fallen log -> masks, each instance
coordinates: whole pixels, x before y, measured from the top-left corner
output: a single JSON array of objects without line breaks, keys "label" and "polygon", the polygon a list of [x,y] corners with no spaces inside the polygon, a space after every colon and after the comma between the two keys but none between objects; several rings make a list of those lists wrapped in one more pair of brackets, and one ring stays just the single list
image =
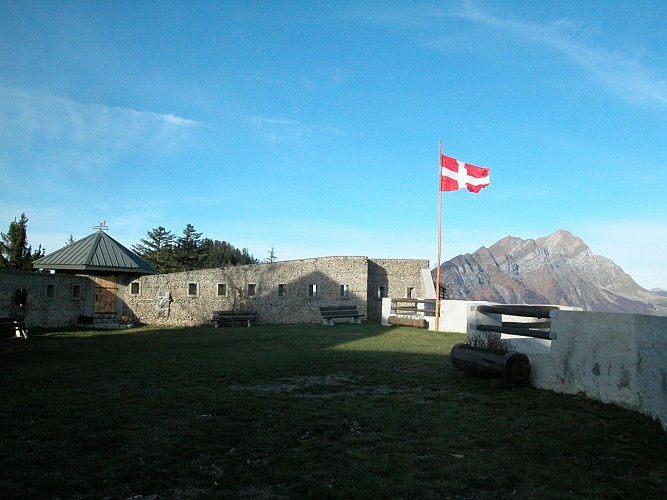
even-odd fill
[{"label": "fallen log", "polygon": [[388,316],[388,323],[391,325],[404,326],[408,326],[417,328],[422,329],[428,329],[428,321],[424,319],[408,318],[399,317],[393,316]]},{"label": "fallen log", "polygon": [[462,371],[475,375],[504,379],[510,382],[517,383],[525,381],[530,375],[531,370],[529,358],[524,354],[512,351],[503,354],[474,348],[468,344],[458,343],[450,350],[450,358],[453,366]]}]

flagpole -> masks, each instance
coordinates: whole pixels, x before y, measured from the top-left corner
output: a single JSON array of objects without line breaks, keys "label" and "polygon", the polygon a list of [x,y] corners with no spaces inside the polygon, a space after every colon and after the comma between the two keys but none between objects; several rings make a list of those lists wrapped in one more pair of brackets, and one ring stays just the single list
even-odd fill
[{"label": "flagpole", "polygon": [[441,160],[443,152],[443,148],[442,141],[440,141],[440,148],[438,160],[439,169],[438,182],[439,201],[438,210],[438,245],[437,258],[436,281],[436,300],[435,323],[435,330],[439,332],[440,308],[440,297],[441,265],[442,219],[442,199],[441,178],[442,174],[441,169]]}]

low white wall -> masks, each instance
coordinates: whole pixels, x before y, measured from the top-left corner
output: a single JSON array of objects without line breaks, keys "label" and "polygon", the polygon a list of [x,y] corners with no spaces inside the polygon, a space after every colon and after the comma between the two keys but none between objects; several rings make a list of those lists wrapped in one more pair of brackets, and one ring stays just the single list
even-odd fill
[{"label": "low white wall", "polygon": [[[476,310],[477,305],[490,304],[490,302],[482,301],[448,300],[442,300],[440,306],[440,311],[439,331],[443,332],[460,333],[466,333],[468,325],[468,312]],[[382,305],[382,324],[389,327],[388,318],[391,314],[391,298],[384,298]],[[427,321],[429,325],[429,330],[435,331],[435,316],[423,316]]]},{"label": "low white wall", "polygon": [[553,338],[549,355],[530,356],[532,370],[531,379],[536,387],[567,393],[583,392],[589,397],[607,403],[613,403],[637,410],[660,420],[664,429],[667,430],[667,317],[632,314],[567,311],[557,311],[552,321],[551,331]]},{"label": "low white wall", "polygon": [[[583,393],[593,399],[630,408],[660,420],[663,427],[667,431],[667,317],[617,313],[605,313],[568,310],[554,310],[551,314],[551,341],[506,335],[500,336],[504,340],[508,340],[518,352],[528,355],[531,365],[531,383],[536,387],[563,393]],[[483,334],[475,330],[475,323],[501,324],[501,315],[469,311],[468,318],[469,325],[468,336]]]}]

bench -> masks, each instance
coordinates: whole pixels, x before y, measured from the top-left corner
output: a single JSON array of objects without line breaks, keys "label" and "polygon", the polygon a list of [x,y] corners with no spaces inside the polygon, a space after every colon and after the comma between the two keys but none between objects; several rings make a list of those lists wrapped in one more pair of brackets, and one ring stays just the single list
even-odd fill
[{"label": "bench", "polygon": [[0,337],[18,337],[28,339],[28,332],[25,326],[24,320],[13,318],[0,318]]},{"label": "bench", "polygon": [[234,326],[235,322],[246,321],[247,327],[251,327],[251,322],[256,322],[258,318],[257,312],[243,311],[214,311],[212,317],[211,321],[217,329],[220,325],[227,324]]},{"label": "bench", "polygon": [[350,318],[350,323],[361,323],[361,319],[364,315],[359,313],[356,305],[349,306],[324,306],[320,307],[320,312],[324,325],[334,326],[334,319]]}]

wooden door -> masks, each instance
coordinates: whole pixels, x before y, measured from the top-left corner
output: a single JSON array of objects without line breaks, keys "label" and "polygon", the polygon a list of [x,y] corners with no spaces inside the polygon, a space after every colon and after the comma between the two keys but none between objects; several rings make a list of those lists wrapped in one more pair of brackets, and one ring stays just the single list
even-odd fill
[{"label": "wooden door", "polygon": [[117,289],[117,282],[115,276],[99,276],[95,278],[95,294],[94,313],[95,317],[115,317],[116,313]]}]

